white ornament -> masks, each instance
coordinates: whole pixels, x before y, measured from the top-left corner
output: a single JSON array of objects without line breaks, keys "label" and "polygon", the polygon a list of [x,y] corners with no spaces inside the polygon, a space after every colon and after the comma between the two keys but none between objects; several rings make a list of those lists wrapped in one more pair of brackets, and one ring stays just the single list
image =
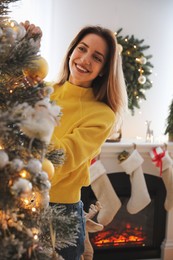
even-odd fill
[{"label": "white ornament", "polygon": [[140,84],[144,84],[146,81],[146,77],[142,75],[140,75],[138,79],[138,81]]},{"label": "white ornament", "polygon": [[19,25],[14,27],[15,32],[16,30],[17,35],[17,39],[18,41],[22,39],[22,37],[23,39],[26,33],[26,31],[25,27],[20,24]]},{"label": "white ornament", "polygon": [[3,31],[0,27],[0,39],[3,35]]},{"label": "white ornament", "polygon": [[48,208],[50,200],[49,192],[44,192],[40,203],[42,204],[40,206],[45,209]]},{"label": "white ornament", "polygon": [[146,64],[147,60],[143,55],[142,58],[141,56],[139,60],[141,64]]},{"label": "white ornament", "polygon": [[40,174],[40,179],[43,181],[47,181],[48,179],[48,174],[44,171],[43,170]]},{"label": "white ornament", "polygon": [[2,169],[8,164],[9,160],[8,154],[6,152],[2,150],[0,150],[0,169]]},{"label": "white ornament", "polygon": [[48,179],[45,183],[46,186],[49,191],[51,187],[51,184],[49,180]]},{"label": "white ornament", "polygon": [[14,182],[11,188],[11,191],[13,195],[17,195],[17,196],[23,193],[27,193],[31,191],[32,189],[32,183],[29,181],[25,179],[21,178],[20,178]]},{"label": "white ornament", "polygon": [[36,138],[46,143],[47,145],[50,142],[54,128],[59,122],[59,117],[61,108],[55,104],[54,103],[50,103],[48,98],[46,98],[36,103],[34,108],[30,107],[31,106],[27,107],[26,108],[24,112],[23,110],[24,118],[21,123],[21,130],[30,138]]},{"label": "white ornament", "polygon": [[11,44],[14,44],[15,40],[16,40],[17,34],[13,29],[14,28],[8,27],[4,29],[4,33],[6,37],[7,42],[8,41],[10,41]]},{"label": "white ornament", "polygon": [[18,172],[21,171],[24,165],[23,161],[20,159],[16,159],[18,158],[14,159],[11,161],[11,167],[13,170]]},{"label": "white ornament", "polygon": [[33,173],[37,173],[41,172],[42,168],[42,164],[38,159],[32,158],[34,159],[31,159],[28,161],[27,168],[29,171],[29,172]]}]

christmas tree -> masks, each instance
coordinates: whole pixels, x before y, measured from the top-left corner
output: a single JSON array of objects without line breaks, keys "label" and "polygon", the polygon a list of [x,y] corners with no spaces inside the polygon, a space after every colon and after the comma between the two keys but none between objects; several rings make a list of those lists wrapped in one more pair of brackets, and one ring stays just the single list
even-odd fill
[{"label": "christmas tree", "polygon": [[165,134],[168,134],[169,140],[171,143],[173,140],[173,100],[172,100],[169,106],[169,112],[168,116],[166,120],[166,125]]},{"label": "christmas tree", "polygon": [[[62,150],[54,150],[50,143],[54,127],[58,124],[61,116],[61,112],[60,107],[50,101],[50,95],[53,90],[51,86],[43,80],[47,74],[48,66],[47,62],[40,54],[41,31],[31,26],[29,22],[21,23],[11,20],[8,16],[9,11],[7,6],[12,2],[17,2],[17,0],[0,0],[0,248],[0,260],[18,260],[35,259],[39,260],[50,259],[63,259],[55,252],[55,248],[60,248],[69,244],[75,244],[75,240],[76,230],[70,234],[68,232],[68,225],[74,226],[76,220],[75,216],[69,220],[63,214],[63,208],[59,207],[49,208],[49,191],[51,186],[50,180],[53,175],[54,167],[63,163],[64,154]],[[39,84],[37,80],[38,77],[42,79]]]}]

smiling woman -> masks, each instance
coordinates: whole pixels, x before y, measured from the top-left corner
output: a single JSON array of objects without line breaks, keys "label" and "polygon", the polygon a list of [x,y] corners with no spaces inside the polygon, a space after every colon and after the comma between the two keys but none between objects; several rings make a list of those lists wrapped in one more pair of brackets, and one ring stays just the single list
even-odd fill
[{"label": "smiling woman", "polygon": [[[79,29],[88,24],[93,24],[107,26],[114,32],[119,28],[123,28],[123,35],[134,35],[139,39],[144,39],[146,43],[150,46],[149,54],[152,54],[152,63],[154,67],[150,79],[152,82],[152,88],[146,91],[146,101],[140,100],[140,109],[136,109],[133,117],[130,110],[124,117],[122,129],[122,135],[125,140],[138,141],[140,140],[145,141],[146,128],[145,121],[147,120],[152,121],[152,126],[154,133],[154,137],[155,141],[165,141],[168,139],[164,135],[166,120],[168,113],[168,108],[172,98],[173,94],[172,88],[173,76],[169,68],[173,67],[172,49],[173,37],[173,31],[171,25],[173,22],[172,9],[173,11],[173,0],[164,1],[160,0],[146,1],[141,2],[135,0],[131,3],[127,0],[113,0],[103,0],[100,5],[99,0],[91,1],[84,1],[76,0],[72,1],[62,0],[53,0],[49,1],[45,0],[20,0],[15,8],[13,8],[12,14],[18,22],[28,20],[40,26],[43,31],[43,39],[41,47],[42,56],[49,62],[49,73],[47,77],[48,80],[55,80],[57,77],[57,72],[61,65],[63,55],[69,43]],[[159,117],[156,116],[159,110]]]},{"label": "smiling woman", "polygon": [[108,29],[98,26],[89,26],[81,29],[69,46],[62,67],[58,82],[54,86],[54,92],[51,99],[61,106],[63,114],[60,126],[55,128],[52,140],[55,149],[59,148],[64,150],[67,158],[63,166],[55,168],[55,174],[51,182],[52,186],[50,193],[50,197],[51,203],[65,205],[68,215],[70,211],[76,209],[80,220],[80,224],[77,241],[77,247],[72,246],[61,250],[60,253],[66,260],[79,260],[83,252],[84,248],[85,228],[83,216],[83,204],[81,201],[81,187],[90,185],[89,170],[90,164],[93,158],[99,154],[101,146],[106,140],[119,116],[127,104],[127,96],[122,69],[121,58],[118,52],[116,40],[113,33]]}]

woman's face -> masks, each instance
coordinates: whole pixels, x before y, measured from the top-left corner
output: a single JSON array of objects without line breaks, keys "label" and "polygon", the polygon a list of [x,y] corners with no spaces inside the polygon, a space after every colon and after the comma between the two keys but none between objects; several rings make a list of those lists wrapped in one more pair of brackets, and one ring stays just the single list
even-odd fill
[{"label": "woman's face", "polygon": [[69,64],[69,68],[70,72],[69,81],[73,84],[83,87],[90,87],[92,83],[92,82],[99,74],[101,77],[102,71],[103,69],[106,61],[108,49],[106,41],[101,37],[97,35],[92,33],[85,36],[78,44],[75,48],[70,57]]}]

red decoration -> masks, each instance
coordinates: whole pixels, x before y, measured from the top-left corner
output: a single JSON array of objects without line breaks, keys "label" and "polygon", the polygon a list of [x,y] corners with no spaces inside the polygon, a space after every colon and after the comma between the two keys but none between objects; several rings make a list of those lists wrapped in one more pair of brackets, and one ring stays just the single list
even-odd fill
[{"label": "red decoration", "polygon": [[165,151],[160,147],[156,147],[155,149],[154,147],[150,153],[151,159],[152,157],[152,162],[154,162],[156,167],[159,167],[160,169],[160,177],[162,174],[162,159],[165,155]]},{"label": "red decoration", "polygon": [[96,158],[93,158],[91,161],[91,165],[95,163],[97,161]]}]

